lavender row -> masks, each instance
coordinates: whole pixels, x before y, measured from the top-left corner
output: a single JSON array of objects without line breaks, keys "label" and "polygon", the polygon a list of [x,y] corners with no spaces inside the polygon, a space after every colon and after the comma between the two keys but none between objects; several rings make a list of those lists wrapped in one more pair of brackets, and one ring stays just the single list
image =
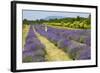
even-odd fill
[{"label": "lavender row", "polygon": [[33,26],[31,24],[30,27],[28,34],[26,38],[26,43],[25,41],[24,49],[22,54],[23,58],[23,62],[40,62],[45,61],[45,49],[44,51],[45,46],[39,41],[33,30]]}]

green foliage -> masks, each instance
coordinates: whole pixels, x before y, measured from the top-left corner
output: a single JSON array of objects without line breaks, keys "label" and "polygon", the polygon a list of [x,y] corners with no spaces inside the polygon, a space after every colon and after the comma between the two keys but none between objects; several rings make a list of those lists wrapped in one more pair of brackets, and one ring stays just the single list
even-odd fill
[{"label": "green foliage", "polygon": [[80,43],[84,43],[84,40],[81,36],[79,40]]},{"label": "green foliage", "polygon": [[32,56],[28,56],[24,58],[23,61],[24,62],[32,62]]},{"label": "green foliage", "polygon": [[70,28],[79,29],[90,29],[91,27],[91,17],[90,14],[88,18],[79,17],[78,15],[76,18],[66,18],[56,19],[58,18],[54,19],[45,20],[43,19],[30,21],[25,19],[23,21],[24,24],[45,24],[53,26],[58,26]]},{"label": "green foliage", "polygon": [[26,19],[24,19],[23,22],[23,24],[28,24],[28,20]]}]

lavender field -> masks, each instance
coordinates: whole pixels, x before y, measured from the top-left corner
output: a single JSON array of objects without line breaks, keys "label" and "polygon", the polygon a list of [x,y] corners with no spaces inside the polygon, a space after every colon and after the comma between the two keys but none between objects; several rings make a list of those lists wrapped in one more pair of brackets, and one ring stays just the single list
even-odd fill
[{"label": "lavender field", "polygon": [[[41,42],[45,40],[40,40],[39,37],[41,36],[42,36],[47,39],[50,43],[47,44],[49,45],[51,43],[55,45],[55,46],[66,54],[67,54],[66,57],[62,56],[64,57],[62,60],[61,58],[62,61],[67,60],[82,60],[91,59],[91,51],[90,53],[91,49],[90,47],[91,45],[91,40],[90,35],[91,35],[90,33],[91,31],[87,29],[88,30],[73,30],[59,29],[47,26],[46,28],[44,25],[36,24],[38,25],[29,25],[30,27],[26,37],[25,42],[23,53],[23,62],[38,62],[53,61],[59,61],[61,60],[60,59],[56,59],[56,55],[58,55],[61,53],[54,55],[55,59],[54,60],[50,58],[47,57],[49,57],[48,54],[49,54],[48,50],[45,49],[49,46],[46,47],[45,44],[47,43],[43,43]],[[52,53],[56,53],[55,52],[53,49],[56,49],[51,47],[53,46],[49,47],[49,48],[53,48],[52,49]],[[47,28],[47,31],[44,29]],[[40,36],[37,35],[37,33],[40,35]],[[68,57],[67,59],[63,59],[65,58]],[[52,55],[51,57],[53,57]]]},{"label": "lavender field", "polygon": [[[63,61],[67,61],[84,60],[90,60],[91,58],[91,15],[88,13],[75,13],[61,12],[63,13],[56,12],[52,12],[44,11],[46,12],[40,11],[23,11],[27,13],[23,13],[23,21],[22,38],[22,59],[23,63],[38,62],[44,62]],[[34,15],[33,18],[31,17],[30,18],[26,16],[31,16],[33,16],[29,14],[33,14]],[[57,16],[54,16],[55,15]]]}]

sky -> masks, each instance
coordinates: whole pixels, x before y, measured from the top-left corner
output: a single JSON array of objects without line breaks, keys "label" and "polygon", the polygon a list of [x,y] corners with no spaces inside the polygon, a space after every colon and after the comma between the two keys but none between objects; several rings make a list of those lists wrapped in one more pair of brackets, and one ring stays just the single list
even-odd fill
[{"label": "sky", "polygon": [[89,13],[81,13],[83,12],[80,13],[76,12],[78,13],[74,12],[62,12],[48,11],[43,11],[29,10],[23,10],[23,19],[31,20],[44,19],[50,16],[56,16],[69,17],[77,17],[78,16],[87,18],[89,15]]}]

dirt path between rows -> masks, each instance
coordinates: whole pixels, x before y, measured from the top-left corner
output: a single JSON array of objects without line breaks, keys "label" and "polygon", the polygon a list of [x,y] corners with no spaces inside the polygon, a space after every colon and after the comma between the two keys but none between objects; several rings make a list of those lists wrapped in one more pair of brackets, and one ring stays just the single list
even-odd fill
[{"label": "dirt path between rows", "polygon": [[34,30],[34,26],[33,29],[37,37],[41,42],[41,43],[45,45],[46,48],[45,49],[47,53],[46,58],[48,61],[66,61],[71,60],[68,55],[68,54],[63,51],[56,46],[52,43],[46,38],[43,36],[42,36]]}]

